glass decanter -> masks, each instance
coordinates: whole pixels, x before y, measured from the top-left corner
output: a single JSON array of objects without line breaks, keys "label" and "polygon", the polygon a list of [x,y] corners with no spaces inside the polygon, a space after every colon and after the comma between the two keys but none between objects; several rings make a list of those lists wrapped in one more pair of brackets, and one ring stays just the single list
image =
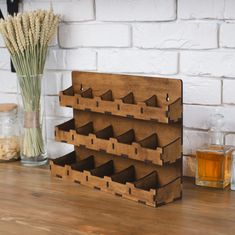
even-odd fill
[{"label": "glass decanter", "polygon": [[217,113],[211,116],[210,123],[211,128],[209,132],[210,140],[210,144],[201,149],[196,151],[196,184],[202,186],[218,188],[225,188],[230,183],[231,175],[231,163],[232,157],[233,147],[224,145],[224,138],[223,134],[221,130],[224,124],[224,115]]}]

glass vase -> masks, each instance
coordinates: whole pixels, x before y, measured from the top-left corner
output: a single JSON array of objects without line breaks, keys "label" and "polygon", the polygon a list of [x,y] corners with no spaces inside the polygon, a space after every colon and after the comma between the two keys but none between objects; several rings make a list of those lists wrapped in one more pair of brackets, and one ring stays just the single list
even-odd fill
[{"label": "glass vase", "polygon": [[27,75],[23,76],[18,76],[18,104],[20,111],[19,122],[20,120],[20,146],[21,164],[29,166],[36,166],[45,164],[47,162],[46,139],[45,111],[44,81],[42,75],[36,75],[32,76]]}]

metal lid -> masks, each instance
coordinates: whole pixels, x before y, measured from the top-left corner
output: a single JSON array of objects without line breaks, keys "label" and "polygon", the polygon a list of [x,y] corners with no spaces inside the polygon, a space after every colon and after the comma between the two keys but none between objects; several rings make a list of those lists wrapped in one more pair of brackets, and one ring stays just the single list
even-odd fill
[{"label": "metal lid", "polygon": [[0,112],[10,112],[16,109],[17,107],[17,105],[13,103],[4,103],[0,104]]}]

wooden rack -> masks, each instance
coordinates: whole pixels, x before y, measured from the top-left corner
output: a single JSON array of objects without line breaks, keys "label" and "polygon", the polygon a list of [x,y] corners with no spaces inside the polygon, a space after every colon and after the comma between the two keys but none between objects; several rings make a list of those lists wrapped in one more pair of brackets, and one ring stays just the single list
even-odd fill
[{"label": "wooden rack", "polygon": [[106,74],[74,71],[72,75],[72,87],[60,92],[60,105],[68,107],[72,107],[74,111],[74,118],[62,124],[55,127],[55,137],[57,141],[73,144],[76,148],[73,152],[59,158],[50,161],[51,172],[53,176],[65,179],[97,189],[111,193],[118,196],[140,202],[155,207],[181,198],[182,192],[181,187],[182,177],[182,80],[121,75]]}]

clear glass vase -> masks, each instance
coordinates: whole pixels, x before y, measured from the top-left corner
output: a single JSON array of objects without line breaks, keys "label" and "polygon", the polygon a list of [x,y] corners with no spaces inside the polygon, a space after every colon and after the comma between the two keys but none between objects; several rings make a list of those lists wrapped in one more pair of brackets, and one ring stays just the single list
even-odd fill
[{"label": "clear glass vase", "polygon": [[45,105],[44,86],[43,75],[36,75],[32,76],[26,75],[24,76],[18,76],[18,104],[20,112],[19,111],[20,133],[20,146],[21,164],[29,166],[36,166],[45,164],[47,161],[46,140]]}]

